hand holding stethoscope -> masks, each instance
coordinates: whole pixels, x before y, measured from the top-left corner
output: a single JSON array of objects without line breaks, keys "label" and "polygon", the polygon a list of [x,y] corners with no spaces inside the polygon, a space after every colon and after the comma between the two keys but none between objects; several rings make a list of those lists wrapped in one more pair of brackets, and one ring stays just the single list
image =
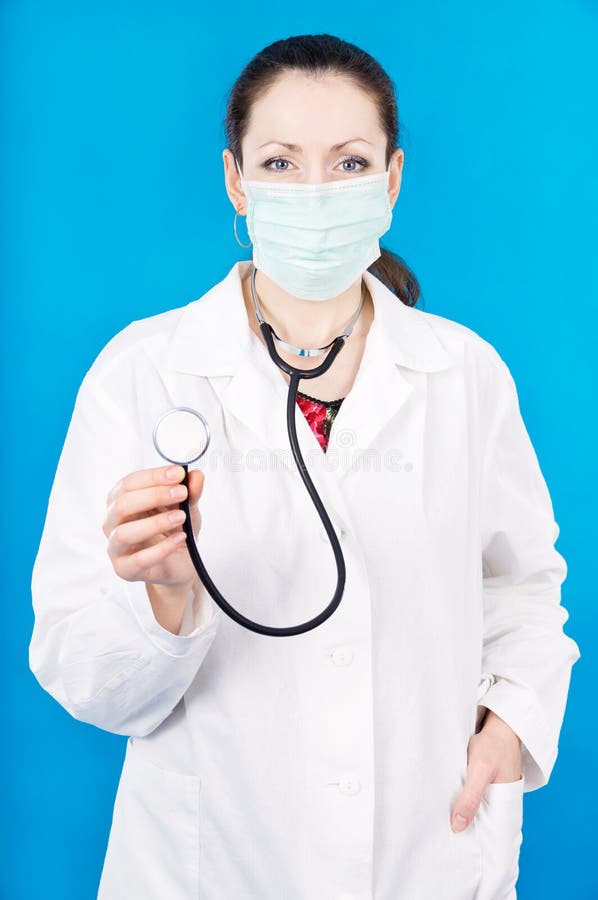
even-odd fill
[{"label": "hand holding stethoscope", "polygon": [[[169,607],[174,614],[169,617],[168,625],[182,616],[183,605],[177,608],[176,595],[186,598],[197,576],[186,546],[186,533],[181,527],[187,513],[178,506],[183,501],[188,502],[193,532],[198,535],[201,525],[201,514],[198,503],[204,485],[204,473],[199,469],[189,472],[185,484],[181,483],[186,472],[180,464],[139,470],[127,474],[114,485],[107,496],[107,511],[103,526],[104,533],[108,539],[107,551],[115,572],[124,579],[130,581],[143,581],[158,594],[162,590],[168,593]],[[175,473],[172,479],[168,474],[171,470]],[[178,495],[171,493],[178,490]]]},{"label": "hand holding stethoscope", "polygon": [[[203,488],[205,475],[200,469],[189,470],[187,463],[177,463],[186,456],[193,460],[204,454],[209,442],[208,426],[201,414],[189,408],[179,407],[170,410],[159,419],[154,430],[154,440],[162,455],[174,464],[134,471],[119,479],[107,495],[107,514],[102,528],[108,540],[108,554],[116,573],[127,581],[144,581],[156,596],[164,586],[168,595],[169,623],[161,623],[168,627],[173,620],[180,626],[185,599],[198,576],[217,604],[237,622],[252,631],[272,635],[300,634],[310,629],[304,625],[275,628],[253,622],[234,609],[219,592],[206,570],[197,548],[196,539],[201,527],[201,515],[198,504]],[[344,584],[344,562],[341,555],[343,579],[338,581],[334,597],[326,610],[307,624],[311,629],[328,617],[338,605]],[[175,603],[178,595],[181,599],[180,607]],[[333,530],[333,535],[338,547],[338,538]]]}]

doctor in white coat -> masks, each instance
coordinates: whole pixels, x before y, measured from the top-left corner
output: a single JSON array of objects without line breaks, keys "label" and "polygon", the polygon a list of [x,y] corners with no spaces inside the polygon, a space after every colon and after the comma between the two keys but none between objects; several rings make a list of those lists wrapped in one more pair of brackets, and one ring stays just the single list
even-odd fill
[{"label": "doctor in white coat", "polygon": [[[505,900],[516,897],[524,792],[546,786],[555,762],[570,676],[580,649],[562,630],[568,616],[559,595],[567,565],[554,546],[558,533],[549,494],[523,421],[510,369],[487,341],[462,324],[415,308],[417,281],[400,259],[378,247],[399,192],[404,153],[397,145],[396,103],[388,76],[371,57],[330,34],[281,40],[256,56],[234,84],[227,112],[228,147],[223,151],[226,191],[238,215],[247,215],[254,259],[235,263],[222,280],[193,302],[129,324],[101,350],[82,381],[56,472],[31,584],[35,617],[29,663],[41,685],[77,719],[128,738],[98,895],[103,900]],[[195,574],[184,540],[179,508],[183,468],[166,466],[151,442],[154,423],[171,406],[190,406],[205,414],[213,433],[207,453],[189,472],[189,497],[197,544],[213,580],[231,604],[253,619],[279,628],[308,620],[328,604],[337,578],[331,546],[292,459],[286,427],[287,376],[272,362],[258,326],[249,283],[254,264],[260,307],[278,337],[298,348],[322,348],[344,330],[367,291],[353,331],[328,373],[299,386],[314,401],[343,400],[326,434],[297,407],[297,430],[304,459],[339,536],[348,571],[340,607],[324,623],[302,635],[271,638],[239,626],[216,605]],[[315,364],[280,346],[279,353],[294,366]]]}]

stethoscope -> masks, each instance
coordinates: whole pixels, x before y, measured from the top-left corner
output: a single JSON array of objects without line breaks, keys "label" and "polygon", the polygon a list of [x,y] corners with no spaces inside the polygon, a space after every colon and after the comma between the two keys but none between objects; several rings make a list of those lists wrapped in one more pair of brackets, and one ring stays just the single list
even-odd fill
[{"label": "stethoscope", "polygon": [[[217,588],[207,571],[200,556],[193,533],[188,497],[178,505],[187,514],[183,525],[188,550],[197,573],[207,591],[222,610],[237,623],[253,632],[273,636],[290,636],[304,633],[317,627],[329,618],[339,605],[345,586],[346,568],[343,554],[335,530],[305,465],[296,433],[296,399],[299,380],[318,377],[328,371],[352,330],[364,303],[365,285],[362,280],[361,302],[347,329],[339,336],[324,347],[311,350],[293,347],[282,340],[262,317],[255,287],[256,269],[254,265],[251,276],[251,289],[257,318],[271,358],[279,368],[290,376],[287,404],[287,426],[292,453],[298,470],[319,515],[332,547],[337,569],[337,584],[331,601],[321,613],[303,624],[281,628],[264,625],[249,619],[229,604]],[[183,466],[185,473],[182,483],[188,488],[188,466],[199,459],[207,450],[210,440],[210,430],[204,415],[189,407],[173,407],[159,418],[154,428],[153,441],[157,451],[167,461]],[[321,365],[311,370],[298,369],[280,358],[273,341],[302,356],[320,356],[330,349]]]}]

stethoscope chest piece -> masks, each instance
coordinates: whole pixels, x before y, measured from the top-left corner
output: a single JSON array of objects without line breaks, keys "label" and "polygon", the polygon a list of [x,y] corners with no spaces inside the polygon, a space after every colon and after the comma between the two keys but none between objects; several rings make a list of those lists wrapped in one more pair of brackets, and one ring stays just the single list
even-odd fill
[{"label": "stethoscope chest piece", "polygon": [[187,465],[197,460],[206,452],[210,439],[210,433],[207,421],[199,412],[189,407],[173,407],[164,413],[156,423],[153,433],[153,440],[155,448],[164,459],[175,464]]}]

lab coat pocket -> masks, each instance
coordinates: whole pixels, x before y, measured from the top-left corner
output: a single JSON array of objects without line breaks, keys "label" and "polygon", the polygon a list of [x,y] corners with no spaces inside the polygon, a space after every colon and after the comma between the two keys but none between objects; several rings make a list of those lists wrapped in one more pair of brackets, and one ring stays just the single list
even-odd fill
[{"label": "lab coat pocket", "polygon": [[519,872],[519,856],[522,840],[524,776],[517,781],[490,784],[474,818],[474,826],[481,850],[482,858],[482,874],[475,900],[516,900],[516,884]]},{"label": "lab coat pocket", "polygon": [[124,763],[116,795],[111,826],[97,900],[190,900],[199,896],[200,811],[201,780],[199,776],[161,768],[151,761],[133,739],[129,737]]}]

